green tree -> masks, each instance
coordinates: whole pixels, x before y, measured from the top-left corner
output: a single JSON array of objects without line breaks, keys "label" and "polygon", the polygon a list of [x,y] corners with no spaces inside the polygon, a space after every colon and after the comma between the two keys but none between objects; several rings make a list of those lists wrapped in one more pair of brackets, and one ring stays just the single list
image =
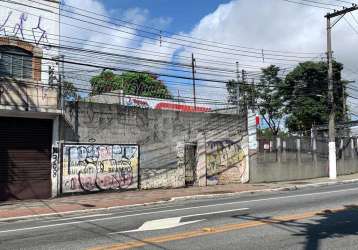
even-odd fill
[{"label": "green tree", "polygon": [[163,82],[159,80],[157,76],[149,73],[126,72],[119,75],[109,70],[104,70],[99,75],[92,77],[90,81],[92,89],[91,95],[96,95],[108,92],[115,90],[123,90],[124,94],[158,98],[167,99],[172,98],[171,94]]},{"label": "green tree", "polygon": [[73,101],[78,99],[79,97],[78,92],[77,94],[78,89],[76,88],[72,82],[64,81],[63,86],[63,96],[64,100],[69,101]]},{"label": "green tree", "polygon": [[[279,67],[272,65],[268,67],[261,69],[262,73],[259,84],[255,85],[244,82],[239,82],[240,88],[239,92],[240,94],[240,106],[251,108],[259,112],[259,113],[271,131],[274,136],[278,135],[284,116],[284,110],[282,93],[280,90],[283,84],[283,80],[278,75],[280,71]],[[229,95],[229,102],[232,104],[237,104],[237,90],[237,81],[232,80],[226,84]]]},{"label": "green tree", "polygon": [[[285,77],[285,85],[282,89],[285,100],[287,117],[286,124],[290,132],[301,132],[304,134],[308,134],[313,124],[324,124],[328,122],[329,113],[331,107],[329,106],[328,97],[327,64],[324,62],[313,62],[310,61],[301,63]],[[334,97],[336,105],[336,121],[342,121],[343,117],[343,110],[342,106],[343,102],[343,89],[347,82],[341,81],[341,72],[343,68],[342,64],[333,61]]]}]

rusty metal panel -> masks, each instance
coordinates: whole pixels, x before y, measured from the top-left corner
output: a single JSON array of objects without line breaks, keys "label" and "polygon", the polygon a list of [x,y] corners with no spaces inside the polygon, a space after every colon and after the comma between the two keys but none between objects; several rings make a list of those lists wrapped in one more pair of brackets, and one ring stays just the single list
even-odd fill
[{"label": "rusty metal panel", "polygon": [[0,117],[0,200],[27,199],[38,199],[49,198],[51,195],[51,164],[50,160],[51,156],[52,124],[52,120],[19,118]]}]

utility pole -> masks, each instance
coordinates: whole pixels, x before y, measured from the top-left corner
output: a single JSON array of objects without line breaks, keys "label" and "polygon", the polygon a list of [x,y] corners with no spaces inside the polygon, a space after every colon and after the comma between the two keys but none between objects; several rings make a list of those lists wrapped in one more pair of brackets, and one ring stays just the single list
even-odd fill
[{"label": "utility pole", "polygon": [[[327,53],[328,75],[328,94],[330,110],[328,127],[329,131],[329,179],[336,179],[337,175],[336,162],[336,148],[335,137],[336,133],[335,128],[335,108],[333,80],[333,67],[332,63],[333,57],[331,37],[331,31],[335,24],[336,24],[343,18],[345,14],[357,10],[358,8],[356,4],[354,4],[349,8],[345,8],[339,11],[335,11],[332,13],[328,13],[324,16],[327,20]],[[335,18],[333,17],[339,17],[331,24],[331,18]]]},{"label": "utility pole", "polygon": [[240,88],[239,81],[240,83],[239,70],[239,63],[237,60],[236,64],[236,68],[237,84],[236,96],[237,106],[237,113],[239,116],[240,110]]},{"label": "utility pole", "polygon": [[[245,83],[246,81],[246,72],[243,68],[242,71],[242,84],[247,84]],[[246,94],[245,92],[243,97],[244,99],[244,105],[247,110],[247,103]]]},{"label": "utility pole", "polygon": [[196,111],[196,93],[195,78],[195,60],[193,52],[192,55],[192,73],[193,89],[193,95],[194,107],[194,111]]},{"label": "utility pole", "polygon": [[60,55],[61,64],[61,68],[60,71],[61,71],[59,75],[60,85],[60,94],[61,100],[60,98],[61,106],[61,112],[64,113],[64,57],[65,57],[64,55]]}]

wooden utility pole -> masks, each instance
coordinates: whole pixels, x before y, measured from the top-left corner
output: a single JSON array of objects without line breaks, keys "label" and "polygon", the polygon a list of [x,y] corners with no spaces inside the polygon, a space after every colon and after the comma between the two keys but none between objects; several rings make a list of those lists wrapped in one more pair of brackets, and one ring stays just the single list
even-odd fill
[{"label": "wooden utility pole", "polygon": [[193,89],[193,96],[194,106],[194,110],[196,110],[196,93],[195,78],[195,60],[193,52],[192,55],[192,73]]},{"label": "wooden utility pole", "polygon": [[[332,13],[328,13],[324,16],[327,20],[327,53],[328,75],[328,95],[330,107],[329,121],[328,125],[329,133],[329,179],[336,179],[337,175],[336,162],[336,147],[335,138],[336,134],[335,127],[335,104],[334,97],[333,67],[332,63],[333,57],[331,37],[331,31],[335,24],[336,24],[343,18],[345,14],[357,10],[358,8],[356,4],[354,4],[349,8],[345,8],[339,11],[335,11]],[[335,17],[338,17],[332,24],[330,19]]]}]

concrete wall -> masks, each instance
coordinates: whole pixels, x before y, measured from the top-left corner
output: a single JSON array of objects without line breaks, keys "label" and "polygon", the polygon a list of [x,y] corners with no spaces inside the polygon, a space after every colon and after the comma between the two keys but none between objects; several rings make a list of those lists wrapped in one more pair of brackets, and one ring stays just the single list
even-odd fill
[{"label": "concrete wall", "polygon": [[[263,182],[285,181],[306,179],[322,177],[326,177],[329,175],[328,152],[326,139],[311,140],[306,138],[302,139],[290,138],[289,140],[283,139],[278,141],[272,140],[261,141],[257,152],[251,155],[250,174],[250,182],[256,183]],[[357,144],[353,143],[356,139],[346,139],[341,148],[339,145],[340,143],[338,140],[337,151],[337,171],[338,175],[344,175],[358,172],[357,149]],[[267,149],[263,149],[265,144]],[[271,144],[272,148],[267,147]]]},{"label": "concrete wall", "polygon": [[[220,150],[221,154],[216,163],[216,170],[212,172],[210,177],[217,176],[218,184],[241,180],[243,169],[248,166],[242,160],[245,151],[246,127],[246,120],[235,115],[231,115],[208,113],[190,113],[160,110],[145,109],[116,105],[80,102],[68,102],[66,106],[65,118],[62,122],[62,137],[67,142],[90,142],[98,144],[138,144],[140,148],[140,188],[179,187],[185,185],[185,174],[183,144],[188,143],[198,143],[197,162],[204,167],[204,171],[197,170],[197,178],[196,185],[206,185],[206,181],[198,183],[200,178],[206,179],[206,158],[214,157]],[[199,143],[203,143],[203,147],[211,150],[200,152]],[[211,148],[213,142],[225,144],[223,148],[217,145]],[[224,154],[229,154],[230,160],[223,160]],[[182,146],[178,147],[179,142]]]},{"label": "concrete wall", "polygon": [[25,80],[27,81],[22,81],[6,78],[0,78],[0,110],[21,111],[44,112],[55,112],[58,107],[58,88],[53,86],[43,85],[33,81]]}]

